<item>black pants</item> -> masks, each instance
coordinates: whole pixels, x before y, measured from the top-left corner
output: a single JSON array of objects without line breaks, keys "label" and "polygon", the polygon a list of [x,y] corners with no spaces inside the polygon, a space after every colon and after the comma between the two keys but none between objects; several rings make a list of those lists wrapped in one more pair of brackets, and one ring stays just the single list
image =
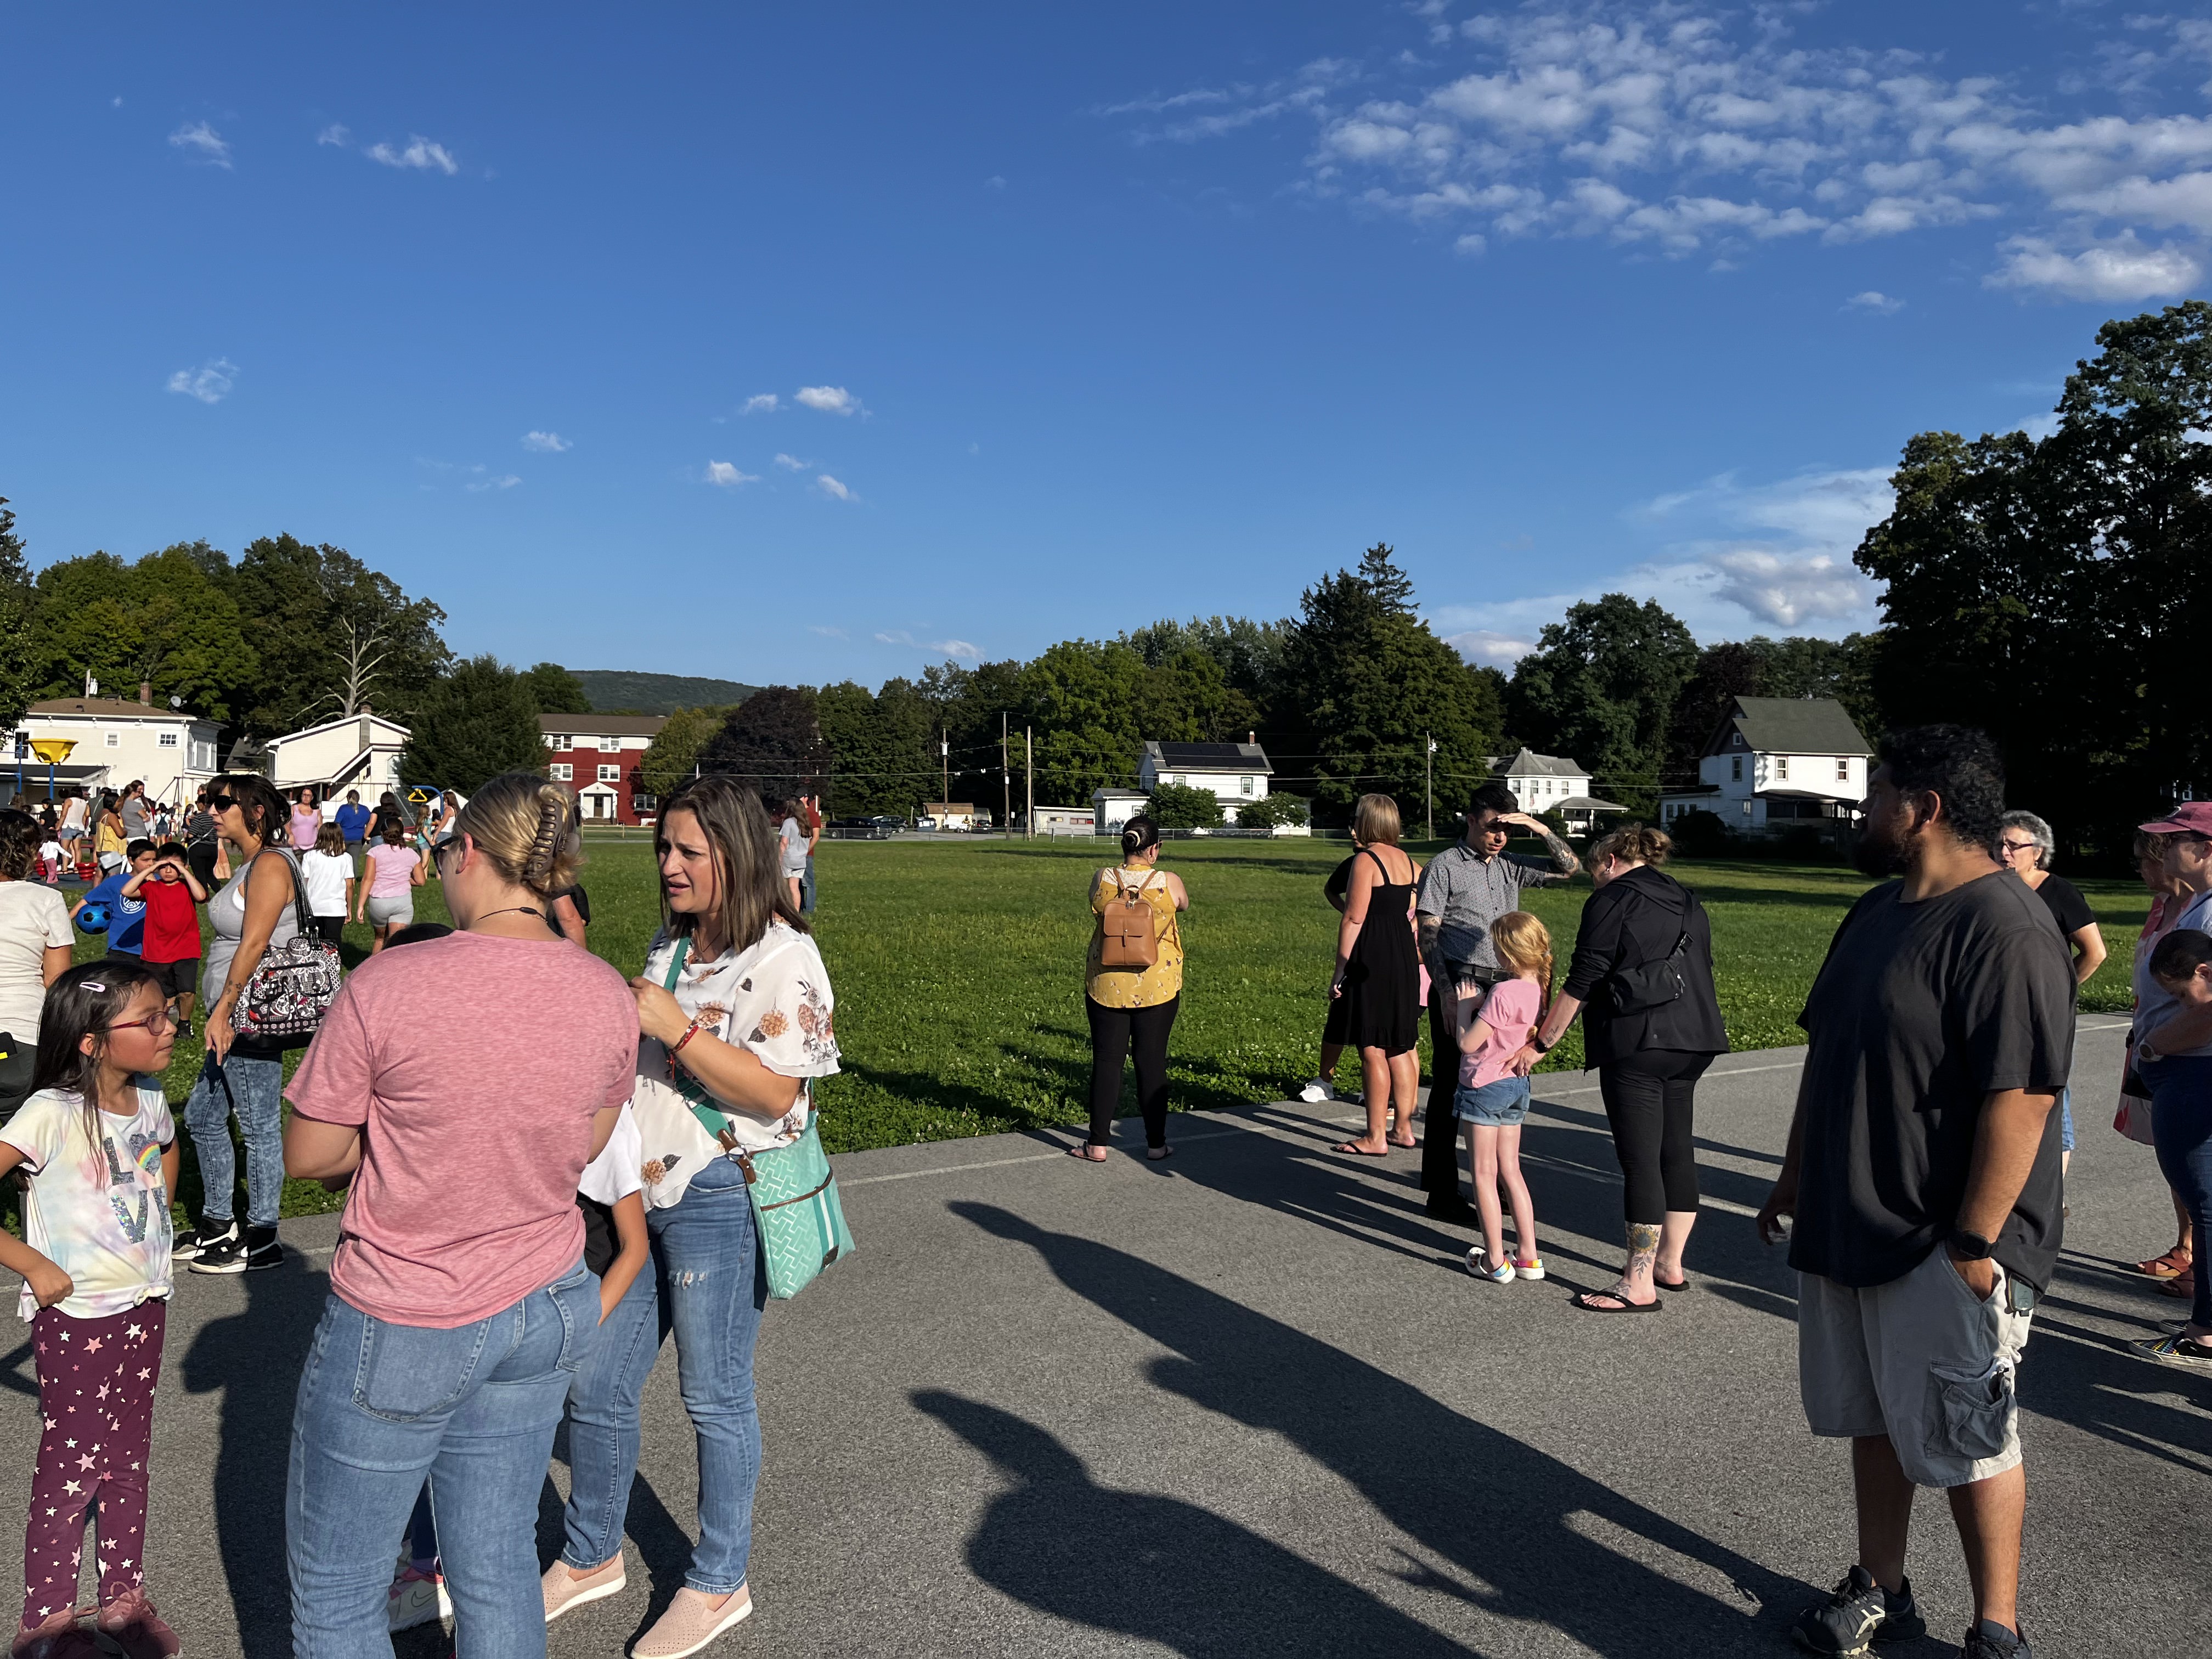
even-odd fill
[{"label": "black pants", "polygon": [[345,916],[326,916],[318,915],[313,918],[319,935],[325,941],[334,945],[341,943]]},{"label": "black pants", "polygon": [[1093,1047],[1091,1091],[1091,1145],[1107,1145],[1120,1099],[1125,1057],[1133,1047],[1139,1098],[1149,1148],[1165,1145],[1168,1098],[1166,1060],[1169,1036],[1178,1009],[1179,997],[1155,1006],[1132,1009],[1106,1008],[1085,997]]},{"label": "black pants", "polygon": [[[1425,1109],[1420,1186],[1434,1202],[1456,1197],[1459,1182],[1458,1126],[1453,1111],[1461,1060],[1454,1031],[1455,1007],[1459,992],[1449,974],[1440,981],[1432,972],[1429,1007],[1431,1048],[1430,1095]],[[1458,969],[1486,986],[1506,976],[1502,970],[1488,969]]]},{"label": "black pants", "polygon": [[1696,1083],[1713,1059],[1710,1054],[1656,1049],[1640,1051],[1599,1066],[1601,1091],[1625,1181],[1625,1215],[1629,1224],[1662,1224],[1667,1212],[1695,1212],[1699,1201],[1692,1136],[1693,1097]]},{"label": "black pants", "polygon": [[211,839],[187,846],[185,860],[189,869],[211,896],[221,884],[216,881],[214,873],[220,850],[216,841]]}]

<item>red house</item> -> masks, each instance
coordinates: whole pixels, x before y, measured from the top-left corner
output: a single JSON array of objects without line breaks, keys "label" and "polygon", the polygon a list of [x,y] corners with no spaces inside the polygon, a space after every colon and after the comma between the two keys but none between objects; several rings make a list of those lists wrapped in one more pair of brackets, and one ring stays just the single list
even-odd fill
[{"label": "red house", "polygon": [[658,803],[643,787],[638,770],[646,750],[665,721],[665,716],[559,714],[540,715],[550,778],[569,786],[578,796],[582,817],[587,822],[642,824],[653,822]]}]

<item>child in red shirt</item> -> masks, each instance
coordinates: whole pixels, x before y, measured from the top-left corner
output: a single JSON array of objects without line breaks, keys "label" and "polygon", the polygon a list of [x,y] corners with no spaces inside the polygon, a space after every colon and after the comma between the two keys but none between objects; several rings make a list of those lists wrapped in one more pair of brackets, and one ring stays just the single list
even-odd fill
[{"label": "child in red shirt", "polygon": [[178,1024],[177,1036],[188,1036],[203,948],[198,906],[208,899],[207,890],[190,871],[184,846],[172,842],[160,848],[155,864],[125,884],[124,896],[139,898],[147,907],[143,932],[142,960],[155,974]]}]

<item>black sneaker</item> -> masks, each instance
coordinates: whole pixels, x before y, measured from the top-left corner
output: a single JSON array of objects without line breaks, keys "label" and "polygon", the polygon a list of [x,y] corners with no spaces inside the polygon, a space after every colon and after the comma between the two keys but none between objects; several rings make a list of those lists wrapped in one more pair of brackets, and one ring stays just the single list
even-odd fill
[{"label": "black sneaker", "polygon": [[1964,1638],[1962,1659],[2032,1659],[2031,1648],[2023,1635],[1985,1620],[1978,1622]]},{"label": "black sneaker", "polygon": [[224,1274],[241,1273],[246,1270],[247,1246],[244,1234],[234,1229],[228,1235],[204,1243],[190,1266],[190,1270],[195,1273]]},{"label": "black sneaker", "polygon": [[173,1249],[173,1261],[192,1261],[201,1257],[210,1248],[225,1241],[235,1241],[239,1237],[238,1224],[234,1218],[219,1222],[209,1218],[204,1218],[197,1228],[188,1229],[176,1236]]},{"label": "black sneaker", "polygon": [[1791,1629],[1792,1640],[1809,1652],[1849,1659],[1869,1653],[1870,1644],[1915,1640],[1924,1635],[1927,1628],[1913,1603],[1909,1580],[1893,1595],[1883,1589],[1863,1567],[1855,1565],[1826,1601],[1805,1608]]},{"label": "black sneaker", "polygon": [[245,1267],[250,1271],[278,1267],[285,1258],[276,1227],[249,1227],[246,1242]]}]

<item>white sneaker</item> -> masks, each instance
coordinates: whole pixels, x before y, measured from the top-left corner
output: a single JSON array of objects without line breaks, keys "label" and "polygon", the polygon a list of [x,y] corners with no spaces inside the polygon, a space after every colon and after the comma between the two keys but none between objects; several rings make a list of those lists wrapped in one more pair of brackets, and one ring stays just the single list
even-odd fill
[{"label": "white sneaker", "polygon": [[388,1628],[396,1633],[431,1621],[452,1617],[452,1605],[441,1574],[422,1574],[410,1565],[392,1583],[388,1593]]},{"label": "white sneaker", "polygon": [[[1504,1284],[1513,1282],[1516,1276],[1516,1270],[1511,1264],[1502,1262],[1493,1265],[1490,1262],[1483,1248],[1479,1245],[1469,1249],[1466,1256],[1466,1266],[1472,1275],[1492,1283]],[[1541,1277],[1540,1267],[1536,1277]]]},{"label": "white sneaker", "polygon": [[1307,1083],[1300,1091],[1299,1099],[1305,1103],[1322,1103],[1335,1101],[1336,1096],[1332,1085],[1328,1079],[1317,1078]]}]

